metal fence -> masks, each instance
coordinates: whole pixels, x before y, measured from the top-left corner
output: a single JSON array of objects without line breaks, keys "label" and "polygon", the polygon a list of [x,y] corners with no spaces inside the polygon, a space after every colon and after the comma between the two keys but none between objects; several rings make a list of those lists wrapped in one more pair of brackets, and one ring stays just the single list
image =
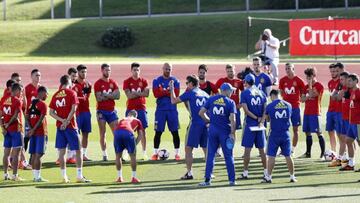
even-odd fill
[{"label": "metal fence", "polygon": [[[234,6],[228,5],[228,8],[223,10],[215,9],[202,9],[202,5],[206,3],[207,5],[212,3],[208,0],[190,0],[186,2],[188,2],[195,6],[190,6],[188,10],[180,10],[174,11],[164,12],[168,14],[185,13],[191,13],[196,15],[200,15],[204,13],[222,11],[236,11],[251,12],[259,10],[267,10],[270,8],[258,6],[258,4],[269,4],[270,0],[245,0],[231,1],[238,4],[240,1],[242,6]],[[276,8],[291,10],[299,11],[305,8],[301,6],[309,2],[309,0],[293,0],[289,1],[286,1],[287,5],[280,8],[278,4],[271,7],[271,9],[278,9]],[[318,5],[327,7],[327,4],[335,5],[338,8],[342,8],[347,9],[353,6],[360,6],[360,3],[352,3],[358,0],[336,0],[336,4],[332,3],[326,3],[330,1],[322,0],[318,0]],[[106,15],[106,12],[104,12],[104,4],[107,3],[106,0],[93,0],[94,4],[92,6],[98,7],[98,12],[92,13],[91,15],[79,16],[82,17],[97,17],[101,18],[105,16],[114,16],[114,14]],[[65,18],[80,17],[77,15],[72,16],[72,10],[73,4],[72,0],[64,0],[64,4],[65,11],[62,11],[63,13],[60,18],[65,17]],[[147,14],[145,10],[140,13],[142,15],[150,17],[159,12],[153,11],[154,3],[152,2],[157,0],[144,0],[144,4],[147,1]],[[47,18],[55,19],[55,5],[54,0],[49,0],[50,16]],[[2,0],[2,6],[3,20],[7,19],[7,0]],[[128,1],[130,5],[131,0],[117,0],[120,1]],[[135,14],[125,14],[128,15],[139,15],[139,12]]]}]

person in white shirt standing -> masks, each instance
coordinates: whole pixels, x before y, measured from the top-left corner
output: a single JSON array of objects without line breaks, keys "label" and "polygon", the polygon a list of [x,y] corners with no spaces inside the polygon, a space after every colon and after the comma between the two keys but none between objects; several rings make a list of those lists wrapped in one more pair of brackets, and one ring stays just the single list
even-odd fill
[{"label": "person in white shirt standing", "polygon": [[255,47],[256,50],[261,50],[263,55],[262,61],[266,64],[269,65],[270,71],[269,71],[271,76],[272,76],[274,86],[275,85],[277,85],[279,81],[279,73],[278,69],[279,59],[279,52],[280,44],[279,39],[278,39],[272,35],[272,33],[270,29],[265,29],[263,33],[260,37],[260,38],[256,44]]}]

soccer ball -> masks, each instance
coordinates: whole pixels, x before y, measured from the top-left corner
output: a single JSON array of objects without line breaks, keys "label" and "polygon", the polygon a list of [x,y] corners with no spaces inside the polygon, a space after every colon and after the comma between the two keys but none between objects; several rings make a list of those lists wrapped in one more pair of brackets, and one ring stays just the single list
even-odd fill
[{"label": "soccer ball", "polygon": [[160,160],[165,160],[169,158],[170,153],[165,149],[162,149],[158,151],[158,156]]},{"label": "soccer ball", "polygon": [[324,157],[326,161],[331,161],[336,159],[337,158],[336,153],[331,150],[326,150],[324,154]]}]

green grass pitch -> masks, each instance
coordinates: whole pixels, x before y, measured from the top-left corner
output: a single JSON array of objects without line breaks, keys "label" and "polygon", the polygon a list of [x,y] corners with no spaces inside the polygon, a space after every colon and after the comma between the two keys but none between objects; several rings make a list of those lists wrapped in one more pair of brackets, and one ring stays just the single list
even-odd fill
[{"label": "green grass pitch", "polygon": [[[112,143],[113,137],[109,129],[107,133],[108,151],[111,161],[105,163],[101,161],[101,152],[98,140],[98,130],[95,118],[95,98],[91,97],[91,109],[93,116],[93,131],[90,136],[89,155],[94,161],[84,164],[84,175],[94,181],[90,184],[62,184],[60,170],[54,163],[56,156],[54,145],[55,129],[54,120],[48,116],[49,128],[49,138],[48,149],[44,159],[42,176],[51,181],[47,183],[32,183],[32,172],[20,170],[20,175],[27,180],[21,183],[0,181],[0,202],[112,202],[116,201],[125,202],[229,202],[298,201],[302,200],[335,202],[347,200],[354,202],[360,197],[360,183],[356,182],[360,178],[360,174],[352,172],[338,172],[337,168],[328,168],[327,163],[321,162],[316,159],[295,159],[295,169],[299,182],[294,184],[288,183],[289,177],[284,158],[278,157],[273,177],[273,184],[259,184],[263,172],[260,161],[257,155],[257,150],[253,150],[250,166],[250,179],[246,181],[238,181],[238,187],[228,187],[227,177],[224,160],[218,158],[214,169],[215,179],[211,188],[200,188],[196,185],[203,180],[205,166],[202,151],[198,149],[194,151],[195,158],[194,171],[195,179],[191,181],[180,181],[179,179],[185,172],[185,165],[184,161],[177,162],[172,159],[174,155],[171,135],[167,132],[163,134],[161,147],[170,150],[171,155],[170,160],[154,162],[138,160],[138,176],[143,182],[138,185],[129,184],[131,171],[128,162],[124,166],[124,172],[125,183],[119,184],[114,182],[117,174],[113,160],[114,154]],[[148,147],[147,153],[151,157],[154,131],[153,127],[155,100],[151,94],[147,102],[150,127],[147,129]],[[188,113],[181,103],[178,107],[181,125],[180,133],[181,137],[181,154],[184,158],[184,143],[185,131],[189,120]],[[241,157],[243,150],[240,146],[241,131],[238,131],[235,152],[235,164],[237,176],[242,170],[242,161]],[[123,117],[125,109],[125,96],[122,91],[121,99],[117,103],[118,115]],[[323,98],[322,119],[324,127],[329,94],[325,94]],[[297,149],[296,156],[300,155],[305,151],[304,133],[300,133],[300,144]],[[75,166],[68,166],[68,174],[71,180],[75,182]],[[320,149],[314,136],[313,157],[317,157]],[[328,134],[324,133],[325,138],[328,142]],[[138,146],[139,152],[142,147]],[[4,140],[1,135],[0,140]]]}]

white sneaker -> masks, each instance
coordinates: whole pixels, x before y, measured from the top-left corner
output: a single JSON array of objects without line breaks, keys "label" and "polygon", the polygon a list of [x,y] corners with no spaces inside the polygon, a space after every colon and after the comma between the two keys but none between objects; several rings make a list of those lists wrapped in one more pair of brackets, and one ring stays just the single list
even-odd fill
[{"label": "white sneaker", "polygon": [[149,159],[146,153],[144,153],[142,159],[142,160],[146,161],[149,160]]}]

